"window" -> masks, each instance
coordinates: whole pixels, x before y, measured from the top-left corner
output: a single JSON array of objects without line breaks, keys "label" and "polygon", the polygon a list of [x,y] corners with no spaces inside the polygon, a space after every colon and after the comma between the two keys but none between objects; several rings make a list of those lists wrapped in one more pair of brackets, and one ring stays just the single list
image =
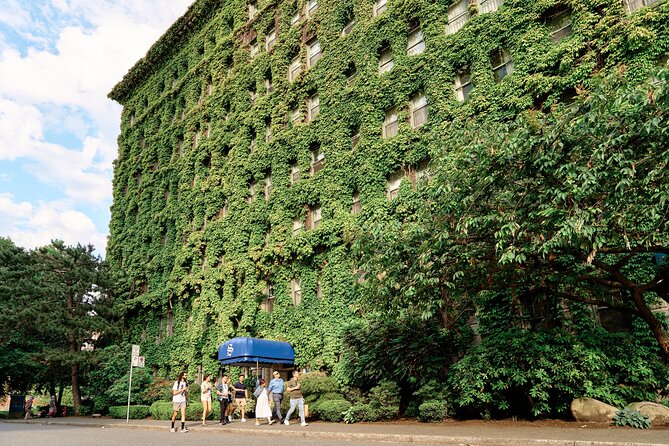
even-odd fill
[{"label": "window", "polygon": [[296,234],[302,231],[304,227],[304,223],[303,223],[302,219],[295,219],[293,223],[293,234]]},{"label": "window", "polygon": [[352,203],[351,214],[356,215],[360,213],[362,209],[360,198],[358,193],[354,193],[352,199]]},{"label": "window", "polygon": [[320,58],[322,54],[319,41],[317,39],[313,39],[307,43],[307,55],[308,67],[313,67]]},{"label": "window", "polygon": [[569,10],[563,10],[554,15],[547,20],[546,24],[550,31],[551,41],[555,44],[572,34],[572,24],[570,12]]},{"label": "window", "polygon": [[628,12],[633,12],[645,6],[650,6],[652,5],[660,2],[660,0],[624,0],[626,8],[627,7]]},{"label": "window", "polygon": [[317,299],[321,300],[323,298],[322,281],[320,277],[318,277],[316,285],[316,295]]},{"label": "window", "polygon": [[302,116],[299,107],[296,107],[291,110],[291,121],[293,125],[294,126],[302,122]]},{"label": "window", "polygon": [[390,176],[387,182],[387,199],[392,200],[398,196],[401,183],[404,175],[401,171],[397,172]]},{"label": "window", "polygon": [[172,311],[168,309],[167,313],[166,332],[166,336],[173,336],[174,334],[174,315]]},{"label": "window", "polygon": [[266,121],[265,126],[265,141],[266,143],[270,143],[272,140],[272,134],[271,123],[268,118]]},{"label": "window", "polygon": [[393,59],[392,49],[389,45],[380,50],[379,55],[379,75],[389,71],[393,68],[394,64]]},{"label": "window", "polygon": [[420,28],[416,26],[409,31],[408,37],[407,54],[410,56],[416,55],[422,53],[425,49],[425,45],[422,32]]},{"label": "window", "polygon": [[291,165],[291,169],[290,176],[291,184],[293,184],[297,183],[300,179],[300,171],[299,167],[297,163],[295,163]]},{"label": "window", "polygon": [[227,216],[228,212],[228,204],[226,200],[223,205],[219,210],[216,216],[216,218],[224,218]]},{"label": "window", "polygon": [[422,94],[418,93],[411,100],[410,106],[411,110],[410,122],[412,128],[417,128],[423,125],[427,121],[428,113],[428,109],[426,97]]},{"label": "window", "polygon": [[463,70],[456,75],[454,83],[454,88],[456,95],[458,101],[462,102],[466,100],[470,92],[473,87],[471,83],[470,73],[468,69]]},{"label": "window", "polygon": [[323,169],[324,166],[325,156],[324,152],[319,148],[311,152],[311,173],[312,175]]},{"label": "window", "polygon": [[301,62],[299,54],[293,58],[289,67],[288,76],[289,81],[292,82],[297,78],[301,72],[302,69]]},{"label": "window", "polygon": [[212,125],[210,121],[206,121],[205,124],[205,137],[208,138],[211,136]]},{"label": "window", "polygon": [[266,91],[267,94],[274,92],[273,87],[273,80],[271,74],[271,72],[268,72],[265,79],[264,80],[264,84]]},{"label": "window", "polygon": [[359,129],[351,138],[352,149],[353,148],[354,148],[359,144],[360,140],[360,134]]},{"label": "window", "polygon": [[355,23],[355,18],[352,17],[346,24],[343,29],[342,32],[342,36],[346,36],[350,34],[355,26],[356,22]]},{"label": "window", "polygon": [[299,305],[301,301],[301,279],[299,278],[294,278],[292,279],[291,280],[291,295],[293,302],[294,305]]},{"label": "window", "polygon": [[213,86],[210,79],[208,84],[207,85],[206,90],[206,94],[207,96],[211,96],[213,92]]},{"label": "window", "polygon": [[300,22],[301,20],[302,19],[300,10],[298,8],[291,17],[291,26],[296,24]]},{"label": "window", "polygon": [[265,41],[265,47],[267,52],[271,51],[275,45],[277,40],[277,32],[276,28],[271,29],[266,36]]},{"label": "window", "polygon": [[481,14],[490,13],[496,11],[502,4],[504,0],[479,0],[479,13]]},{"label": "window", "polygon": [[177,152],[179,156],[179,157],[183,157],[184,153],[184,143],[183,139],[179,139],[177,142]]},{"label": "window", "polygon": [[247,201],[249,204],[254,202],[256,198],[256,184],[253,180],[253,182],[249,183],[249,192],[247,197]]},{"label": "window", "polygon": [[397,107],[393,107],[385,112],[385,117],[383,127],[383,138],[390,138],[398,134],[398,114]]},{"label": "window", "polygon": [[248,13],[249,19],[253,19],[256,15],[258,11],[257,3],[256,2],[252,2],[248,4]]},{"label": "window", "polygon": [[387,8],[387,0],[378,0],[374,3],[373,10],[373,16],[378,16],[382,14]]},{"label": "window", "polygon": [[306,5],[306,14],[308,18],[312,18],[316,12],[318,8],[318,4],[317,0],[309,0]]},{"label": "window", "polygon": [[320,225],[321,219],[321,207],[319,206],[308,207],[307,214],[307,229],[316,229]]},{"label": "window", "polygon": [[257,91],[255,85],[252,85],[249,90],[249,94],[252,106],[254,104],[255,104],[258,94],[257,96]]},{"label": "window", "polygon": [[495,51],[491,55],[491,61],[493,68],[493,74],[496,82],[498,83],[502,81],[504,77],[505,77],[513,72],[513,65],[511,57],[509,53],[504,49],[500,49]]},{"label": "window", "polygon": [[356,77],[357,73],[356,69],[355,64],[351,62],[348,66],[344,74],[346,76],[347,82],[347,86],[352,86],[355,82]]},{"label": "window", "polygon": [[269,200],[272,190],[272,185],[271,174],[268,173],[265,177],[264,180],[264,192],[265,200]]},{"label": "window", "polygon": [[193,148],[197,148],[199,144],[199,142],[201,135],[201,131],[199,127],[198,127],[195,132],[193,143]]},{"label": "window", "polygon": [[458,30],[462,28],[469,18],[468,5],[468,0],[459,0],[448,8],[448,17],[447,34],[455,34]]},{"label": "window", "polygon": [[320,103],[319,99],[318,94],[314,94],[307,99],[307,122],[313,121],[319,113],[320,109]]},{"label": "window", "polygon": [[270,313],[273,311],[274,301],[275,301],[274,288],[272,284],[268,283],[263,292],[265,298],[261,302],[260,306],[263,311]]},{"label": "window", "polygon": [[250,57],[253,59],[259,52],[259,46],[257,42],[257,38],[255,38],[249,43]]}]

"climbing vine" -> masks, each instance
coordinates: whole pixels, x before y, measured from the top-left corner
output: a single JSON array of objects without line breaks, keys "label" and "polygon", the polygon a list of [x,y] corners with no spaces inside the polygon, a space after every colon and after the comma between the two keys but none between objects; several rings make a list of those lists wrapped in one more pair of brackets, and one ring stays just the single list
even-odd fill
[{"label": "climbing vine", "polygon": [[[439,150],[440,133],[447,122],[463,122],[475,114],[502,121],[530,108],[546,110],[589,86],[594,75],[624,65],[628,77],[641,80],[669,51],[669,1],[629,14],[620,0],[506,0],[495,12],[479,14],[474,4],[469,21],[454,35],[446,32],[451,1],[388,1],[386,11],[374,17],[372,0],[320,0],[316,11],[307,17],[304,1],[258,1],[258,13],[250,19],[246,1],[197,0],[109,94],[124,107],[114,179],[114,195],[108,252],[109,261],[132,276],[135,283],[128,301],[129,340],[141,343],[148,363],[165,372],[185,366],[215,371],[217,345],[233,336],[246,335],[291,341],[300,366],[332,368],[339,361],[341,326],[359,316],[353,302],[357,269],[349,250],[350,243],[367,224],[409,217],[420,202],[420,193],[411,186],[410,172]],[[410,123],[410,99],[423,93],[428,103],[428,122],[415,130]],[[503,49],[510,55],[514,71],[496,83],[490,55]],[[562,11],[571,18],[571,32],[559,41],[551,35],[551,19]],[[465,102],[458,101],[453,88],[455,77],[466,70],[471,74],[471,89]],[[408,56],[408,29],[419,25],[425,44],[424,53]],[[398,133],[392,138],[381,137],[387,109],[398,108]],[[409,173],[394,200],[387,198],[387,180],[400,171]],[[389,72],[379,75],[380,50],[390,47],[394,66]],[[317,40],[323,56],[309,68],[309,44]],[[288,80],[289,65],[297,55],[301,61],[301,72],[292,82]],[[312,174],[312,162],[320,151],[324,156],[324,168]],[[267,37],[276,30],[276,42],[269,52],[265,47]],[[360,198],[361,213],[351,213],[354,194]],[[312,229],[315,208],[321,211],[320,225]],[[353,18],[356,22],[348,36],[341,31]],[[317,117],[313,110],[313,95],[319,96]],[[299,303],[295,294],[294,279],[299,280]],[[295,221],[301,221],[306,228],[295,232]],[[299,181],[290,181],[299,169]],[[302,17],[292,25],[297,11]]]}]

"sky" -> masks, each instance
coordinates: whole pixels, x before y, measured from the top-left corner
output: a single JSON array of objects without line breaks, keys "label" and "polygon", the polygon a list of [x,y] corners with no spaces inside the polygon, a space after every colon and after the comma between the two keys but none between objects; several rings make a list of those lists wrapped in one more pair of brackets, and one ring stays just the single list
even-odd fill
[{"label": "sky", "polygon": [[184,14],[193,0],[0,0],[0,237],[10,238],[15,244],[29,249],[49,244],[55,238],[69,244],[93,244],[100,255],[105,255],[112,197],[112,164],[117,155],[117,137],[120,131],[121,106],[106,97],[109,92],[177,18]]}]

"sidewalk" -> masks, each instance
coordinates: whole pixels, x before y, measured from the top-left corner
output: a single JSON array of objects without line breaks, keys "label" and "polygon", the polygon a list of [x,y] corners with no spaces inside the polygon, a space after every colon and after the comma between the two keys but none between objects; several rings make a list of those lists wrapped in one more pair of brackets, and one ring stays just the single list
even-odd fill
[{"label": "sidewalk", "polygon": [[[351,440],[371,442],[441,443],[448,444],[514,446],[626,446],[669,445],[669,428],[657,427],[645,430],[613,427],[603,424],[550,421],[539,422],[511,421],[448,421],[441,423],[423,423],[406,420],[391,422],[345,424],[341,423],[313,422],[302,428],[297,421],[289,425],[256,426],[251,418],[246,424],[236,420],[231,425],[222,426],[211,420],[205,427],[198,421],[187,421],[186,426],[193,432],[221,433],[226,432],[253,435],[284,435],[290,437],[310,439]],[[134,420],[127,421],[108,418],[68,417],[61,418],[22,420],[2,420],[6,423],[26,423],[91,427],[169,430],[170,421]]]}]

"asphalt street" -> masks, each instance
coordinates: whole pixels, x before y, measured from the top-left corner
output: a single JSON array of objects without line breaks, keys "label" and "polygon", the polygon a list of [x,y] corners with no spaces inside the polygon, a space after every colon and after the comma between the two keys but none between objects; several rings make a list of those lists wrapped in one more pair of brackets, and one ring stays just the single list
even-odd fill
[{"label": "asphalt street", "polygon": [[[226,444],[238,446],[255,446],[259,445],[268,446],[336,446],[340,445],[353,446],[369,445],[369,441],[352,441],[341,439],[328,440],[324,439],[309,439],[281,436],[273,436],[270,430],[266,436],[255,433],[251,435],[245,435],[237,433],[225,433],[220,431],[206,432],[171,433],[166,427],[164,431],[153,430],[66,426],[50,425],[0,423],[0,446],[16,446],[87,446],[94,445],[99,446],[134,445],[146,446],[151,445],[169,446],[186,445],[215,445]],[[388,446],[406,446],[406,443],[382,442]],[[421,443],[426,446],[430,443]]]}]

